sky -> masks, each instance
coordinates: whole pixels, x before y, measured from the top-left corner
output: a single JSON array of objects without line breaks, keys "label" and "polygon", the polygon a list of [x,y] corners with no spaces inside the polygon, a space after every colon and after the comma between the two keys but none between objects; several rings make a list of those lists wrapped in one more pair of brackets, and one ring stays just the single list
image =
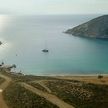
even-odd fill
[{"label": "sky", "polygon": [[29,14],[33,15],[48,14],[107,14],[108,12],[108,0],[0,0],[0,14],[13,14],[11,15],[18,14],[25,14],[29,15]]}]

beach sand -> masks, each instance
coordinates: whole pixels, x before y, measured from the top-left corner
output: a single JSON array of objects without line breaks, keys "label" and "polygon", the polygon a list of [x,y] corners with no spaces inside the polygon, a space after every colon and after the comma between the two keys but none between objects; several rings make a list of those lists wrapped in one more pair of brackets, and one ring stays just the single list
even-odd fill
[{"label": "beach sand", "polygon": [[103,75],[103,78],[99,79],[98,76],[91,76],[93,75],[84,76],[78,75],[80,76],[56,76],[56,78],[70,80],[74,80],[83,81],[87,83],[100,84],[104,84],[108,85],[108,75]]}]

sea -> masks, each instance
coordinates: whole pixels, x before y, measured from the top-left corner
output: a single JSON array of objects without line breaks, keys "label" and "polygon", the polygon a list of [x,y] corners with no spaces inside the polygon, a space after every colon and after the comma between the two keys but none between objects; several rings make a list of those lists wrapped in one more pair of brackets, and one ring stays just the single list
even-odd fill
[{"label": "sea", "polygon": [[[77,37],[72,35],[66,34],[64,32],[69,29],[88,21],[96,17],[101,16],[99,15],[89,15],[85,14],[87,15],[30,15],[15,16],[7,15],[0,15],[0,41],[4,44],[0,45],[0,63],[4,62],[7,66],[8,65],[16,64],[17,68],[13,71],[18,72],[22,72],[26,74],[37,75],[74,75],[81,74],[79,75],[98,74],[107,74],[108,72],[108,40],[94,39]],[[43,49],[48,49],[49,51],[48,53],[42,52]]]}]

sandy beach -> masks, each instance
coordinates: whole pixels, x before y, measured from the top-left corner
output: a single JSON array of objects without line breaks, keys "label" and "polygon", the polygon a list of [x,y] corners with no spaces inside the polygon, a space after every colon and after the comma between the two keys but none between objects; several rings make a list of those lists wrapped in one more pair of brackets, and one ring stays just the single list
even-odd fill
[{"label": "sandy beach", "polygon": [[102,76],[104,77],[102,79],[98,79],[98,75],[81,75],[71,76],[73,75],[69,76],[56,76],[56,78],[67,80],[74,80],[83,81],[87,83],[100,84],[104,84],[108,85],[108,75],[107,74]]}]

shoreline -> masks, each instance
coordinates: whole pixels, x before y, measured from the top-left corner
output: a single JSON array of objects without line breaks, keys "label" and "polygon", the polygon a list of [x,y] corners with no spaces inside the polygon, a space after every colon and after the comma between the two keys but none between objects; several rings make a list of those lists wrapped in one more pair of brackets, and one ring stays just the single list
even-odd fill
[{"label": "shoreline", "polygon": [[[72,80],[81,81],[87,83],[97,84],[108,85],[108,74],[77,74],[63,75],[53,75],[55,74],[51,75],[35,75],[27,74],[19,73],[15,73],[13,74],[20,75],[27,76],[25,75],[29,76],[38,77],[36,76],[41,77],[46,77],[55,78],[63,80]],[[103,77],[101,78],[97,77],[100,75]]]},{"label": "shoreline", "polygon": [[105,73],[101,74],[103,73],[91,74],[31,74],[24,72],[20,72],[25,75],[40,76],[61,76],[61,77],[65,76],[69,77],[67,76],[98,76],[99,75],[108,76],[108,74],[103,74]]},{"label": "shoreline", "polygon": [[56,76],[54,77],[58,76],[63,77],[68,77],[72,76],[75,77],[79,76],[79,77],[83,76],[87,77],[88,76],[92,76],[90,77],[94,76],[103,75],[104,76],[108,76],[108,74],[103,74],[105,73],[101,74],[103,73],[91,74],[86,73],[88,74],[32,74],[24,72],[17,72],[11,71],[11,73],[18,74],[26,75],[37,76]]}]

